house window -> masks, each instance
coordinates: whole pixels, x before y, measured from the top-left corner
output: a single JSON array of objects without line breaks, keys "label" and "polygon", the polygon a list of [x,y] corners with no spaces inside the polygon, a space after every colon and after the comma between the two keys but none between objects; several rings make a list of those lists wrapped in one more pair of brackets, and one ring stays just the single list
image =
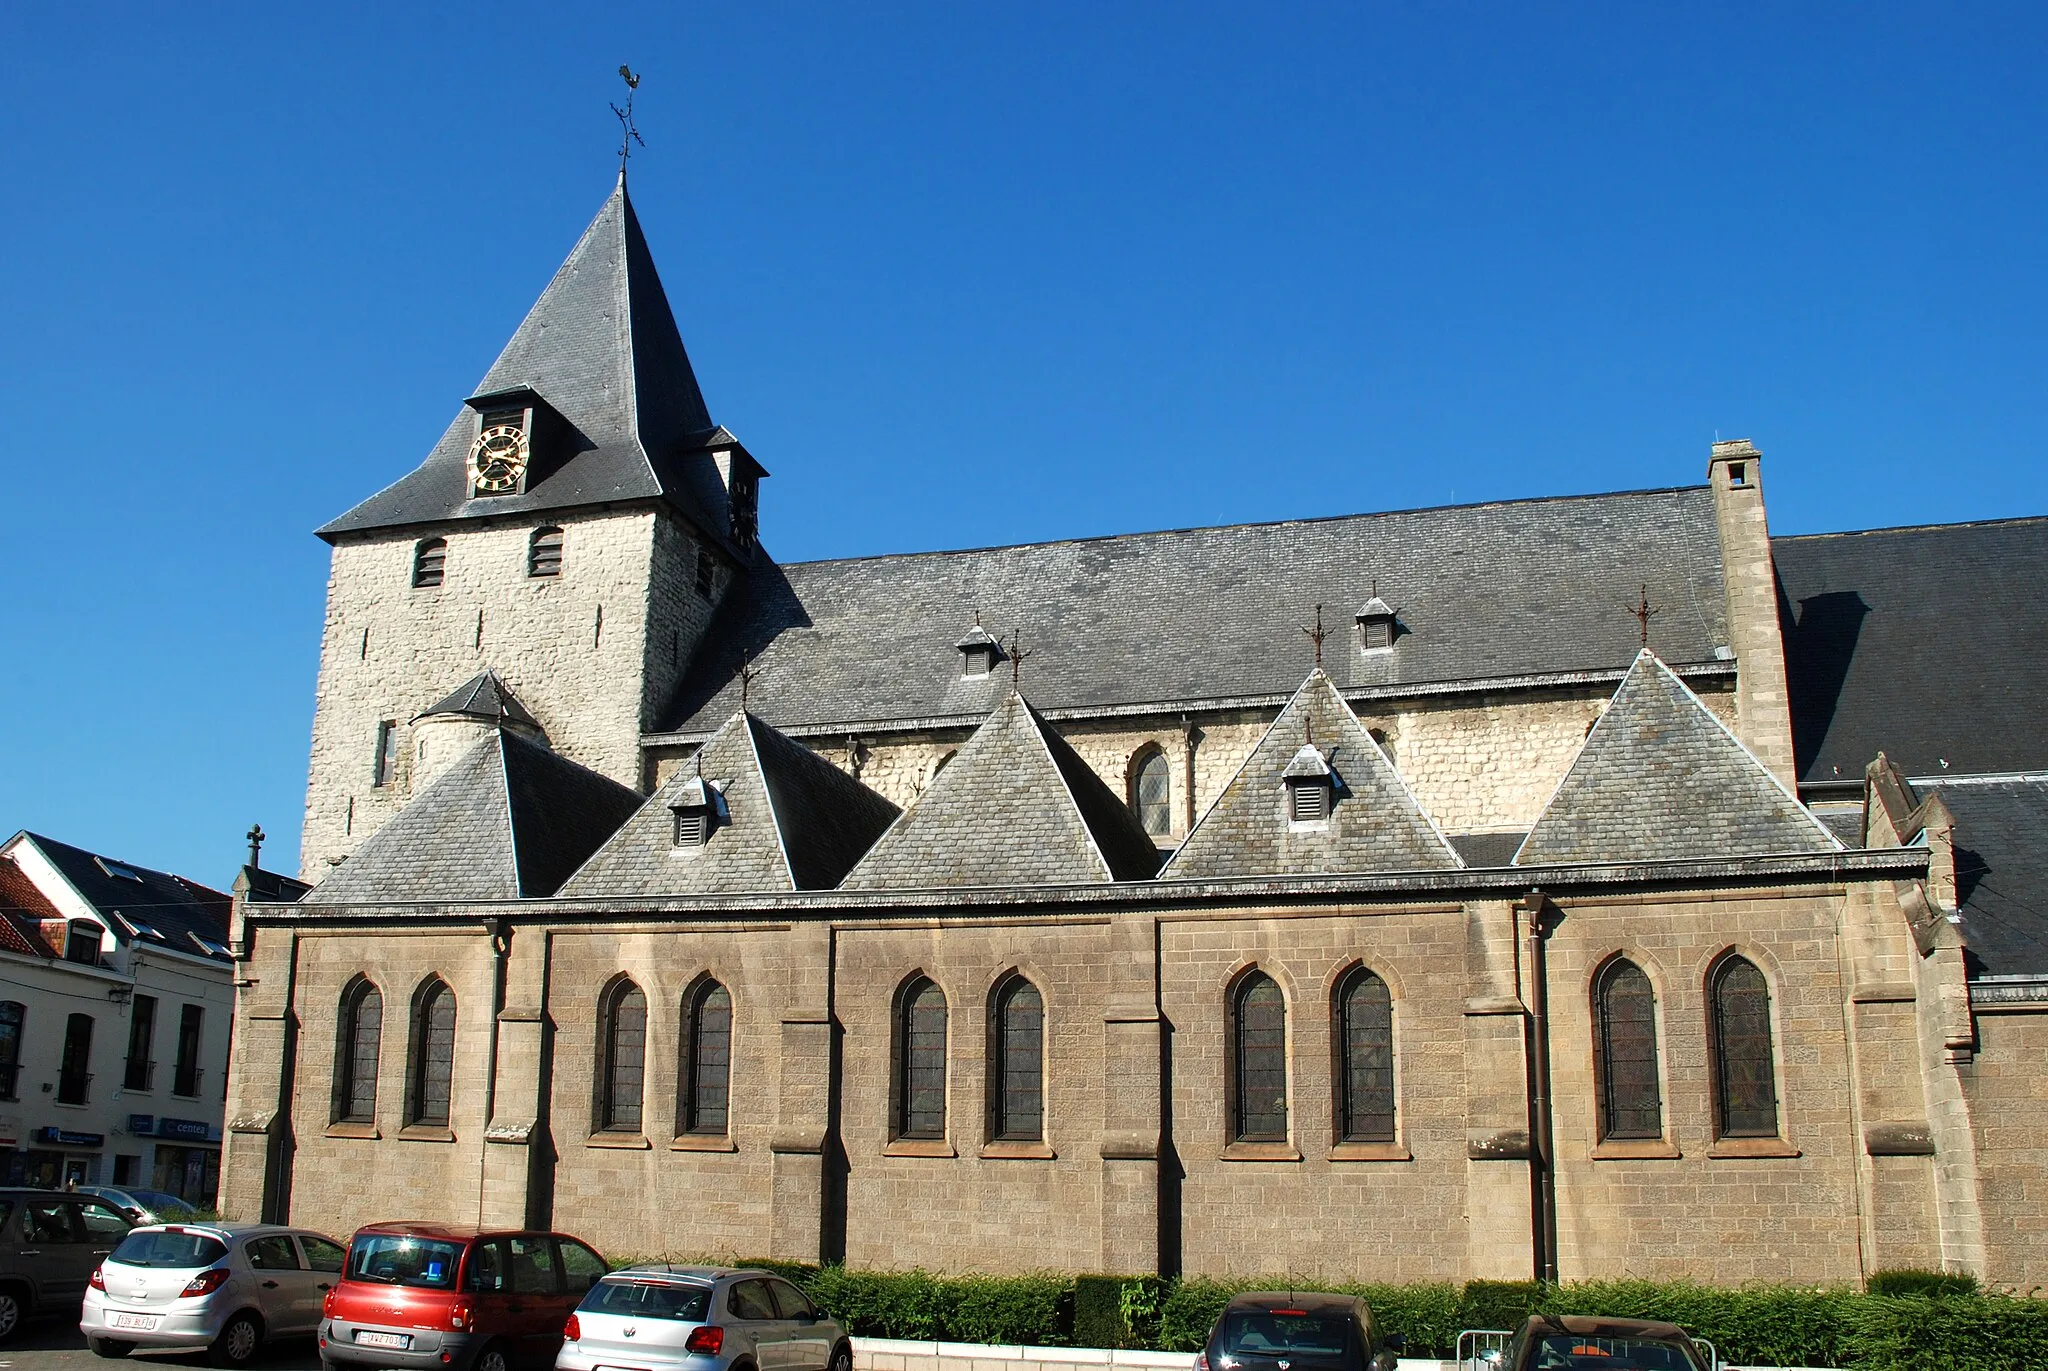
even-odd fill
[{"label": "house window", "polygon": [[1339,984],[1337,996],[1338,1092],[1339,1141],[1392,1142],[1395,1138],[1395,1090],[1391,996],[1384,980],[1364,967],[1354,968]]},{"label": "house window", "polygon": [[373,787],[382,787],[391,783],[395,775],[397,759],[397,721],[388,719],[379,722],[377,728],[372,780]]},{"label": "house window", "polygon": [[444,583],[447,544],[444,538],[430,538],[419,542],[416,546],[413,564],[412,585],[417,588],[438,587]]},{"label": "house window", "polygon": [[18,1078],[26,1009],[20,1002],[0,1001],[0,1100],[12,1101],[18,1099]]},{"label": "house window", "polygon": [[688,1039],[682,1054],[684,1077],[678,1133],[721,1136],[728,1132],[732,1025],[732,1003],[730,993],[722,984],[708,978],[687,997],[684,1008]]},{"label": "house window", "polygon": [[98,965],[100,960],[102,929],[96,924],[87,920],[75,920],[68,924],[65,952],[65,961],[86,965]]},{"label": "house window", "polygon": [[154,1021],[157,1002],[154,997],[139,994],[132,997],[130,1035],[124,1074],[124,1090],[147,1091],[152,1089],[154,1063],[151,1059]]},{"label": "house window", "polygon": [[1761,971],[1744,957],[1730,956],[1714,970],[1711,992],[1717,1137],[1774,1137],[1779,1135],[1768,985]]},{"label": "house window", "polygon": [[178,1032],[172,1094],[195,1098],[199,1093],[203,1072],[200,1065],[204,1011],[200,1005],[182,1005]]},{"label": "house window", "polygon": [[707,550],[700,548],[697,553],[695,575],[695,587],[698,594],[707,600],[712,597],[714,589],[715,563],[711,555]]},{"label": "house window", "polygon": [[563,530],[557,527],[542,527],[533,532],[529,545],[528,575],[533,578],[558,577],[561,573],[563,553]]},{"label": "house window", "polygon": [[1155,747],[1148,750],[1141,756],[1132,772],[1131,793],[1132,808],[1146,832],[1156,838],[1170,834],[1172,828],[1170,767],[1164,753]]},{"label": "house window", "polygon": [[444,1127],[449,1123],[457,1006],[453,991],[439,978],[430,978],[415,998],[410,1052],[409,1097],[405,1120],[409,1124]]},{"label": "house window", "polygon": [[375,984],[359,977],[343,994],[338,1019],[337,1051],[332,1110],[333,1120],[365,1123],[374,1122],[381,1036],[382,1005],[381,992]]},{"label": "house window", "polygon": [[1662,1137],[1661,1102],[1658,1066],[1655,995],[1647,975],[1631,961],[1618,957],[1602,971],[1594,987],[1601,1139],[1656,1139]]},{"label": "house window", "polygon": [[1272,977],[1255,970],[1242,977],[1232,997],[1232,1136],[1237,1142],[1286,1141],[1287,1135],[1286,1011],[1283,993]]},{"label": "house window", "polygon": [[928,978],[918,977],[906,986],[900,998],[898,1018],[898,1060],[896,1136],[906,1139],[941,1139],[945,1136],[947,1003],[942,990]]},{"label": "house window", "polygon": [[1042,997],[1036,987],[1021,975],[1013,975],[999,986],[993,1001],[993,1049],[990,1058],[994,1073],[990,1084],[991,1136],[998,1140],[1039,1141],[1043,1136],[1043,1091],[1044,1017]]},{"label": "house window", "polygon": [[94,1022],[90,1015],[74,1013],[68,1016],[60,1064],[56,1101],[61,1104],[84,1105],[88,1100],[89,1086],[92,1076],[89,1070],[91,1044]]},{"label": "house window", "polygon": [[630,979],[617,981],[605,998],[601,1015],[599,1131],[638,1133],[642,1122],[647,1004],[644,993]]}]

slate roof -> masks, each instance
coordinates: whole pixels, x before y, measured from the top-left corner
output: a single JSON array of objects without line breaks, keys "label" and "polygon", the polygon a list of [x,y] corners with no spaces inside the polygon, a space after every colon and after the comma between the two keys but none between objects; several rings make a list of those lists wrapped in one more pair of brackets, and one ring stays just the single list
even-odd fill
[{"label": "slate roof", "polygon": [[[1167,864],[1162,879],[1381,872],[1455,868],[1463,864],[1326,675],[1314,670]],[[1285,775],[1331,772],[1337,778],[1329,820],[1322,825],[1298,825],[1290,823]]]},{"label": "slate roof", "polygon": [[487,669],[417,715],[413,720],[437,716],[461,716],[491,722],[508,721],[541,732],[541,727],[531,714],[517,699],[495,669]]},{"label": "slate roof", "polygon": [[963,551],[755,567],[728,596],[662,720],[662,730],[708,734],[739,707],[736,668],[744,652],[755,657],[752,705],[787,731],[830,723],[986,715],[1010,683],[999,674],[963,681],[955,642],[975,611],[1002,638],[1019,631],[1032,659],[1033,698],[1046,709],[1261,696],[1280,703],[1298,686],[1307,651],[1299,628],[1320,604],[1339,615],[1377,591],[1399,613],[1395,649],[1362,654],[1352,625],[1339,622],[1325,655],[1342,690],[1540,674],[1625,670],[1639,644],[1636,623],[1619,608],[1644,582],[1663,613],[1653,622],[1654,643],[1670,661],[1712,662],[1727,640],[1719,542],[1710,490],[1699,487],[1164,532]]},{"label": "slate roof", "polygon": [[1838,842],[1663,662],[1645,649],[1638,657],[1516,855],[1517,865],[1720,858],[1836,850]]},{"label": "slate roof", "polygon": [[1149,879],[1159,867],[1157,848],[1127,808],[1021,695],[1012,691],[845,879],[841,888],[858,890],[1061,885]]},{"label": "slate roof", "polygon": [[225,944],[232,901],[229,895],[179,876],[108,858],[31,832],[22,835],[36,846],[75,891],[105,917],[117,932],[131,928],[134,941],[222,961],[230,960],[225,953],[212,950]]},{"label": "slate roof", "polygon": [[1864,767],[1882,750],[1910,775],[2010,773],[2048,767],[2048,727],[2039,650],[2048,637],[2048,599],[2037,584],[2041,567],[2048,566],[2048,517],[1777,538],[1771,543],[1778,576],[1798,772],[1801,782],[1860,783]]},{"label": "slate roof", "polygon": [[574,455],[551,471],[533,470],[525,494],[472,499],[467,460],[476,429],[474,413],[464,406],[419,468],[318,530],[322,537],[463,518],[557,510],[617,501],[664,499],[731,552],[725,488],[704,448],[716,435],[655,265],[622,179],[476,389],[479,396],[529,386],[563,416],[575,432]]},{"label": "slate roof", "polygon": [[2048,975],[2048,780],[2036,779],[1944,785],[1934,788],[1955,819],[1957,894],[1971,975]]},{"label": "slate roof", "polygon": [[491,900],[549,896],[642,805],[641,795],[506,729],[495,729],[456,760],[305,897],[308,903],[368,903],[411,900]]},{"label": "slate roof", "polygon": [[[834,887],[900,813],[897,807],[820,757],[750,715],[737,714],[563,886],[564,897],[776,892]],[[707,842],[682,848],[673,843],[673,804],[696,801],[698,789],[717,805],[718,817]]]}]

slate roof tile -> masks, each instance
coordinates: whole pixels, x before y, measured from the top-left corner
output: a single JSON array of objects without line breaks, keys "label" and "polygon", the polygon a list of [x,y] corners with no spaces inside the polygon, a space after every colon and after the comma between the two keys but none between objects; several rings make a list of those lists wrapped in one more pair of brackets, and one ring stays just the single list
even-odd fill
[{"label": "slate roof tile", "polygon": [[180,876],[105,857],[31,832],[26,835],[81,897],[102,913],[116,930],[131,926],[141,941],[189,954],[226,959],[195,939],[220,947],[226,939],[232,902],[231,896]]},{"label": "slate roof tile", "polygon": [[845,879],[842,888],[858,890],[1079,884],[1151,878],[1158,868],[1158,850],[1131,813],[1018,692],[1012,691]]},{"label": "slate roof tile", "polygon": [[540,732],[541,727],[531,714],[517,699],[495,669],[487,669],[417,715],[414,720],[437,716],[455,716],[473,718],[489,722],[509,721]]},{"label": "slate roof tile", "polygon": [[1662,661],[1646,650],[1640,654],[1518,852],[1515,864],[1639,861],[1739,857],[1837,849],[1839,843]]},{"label": "slate roof tile", "polygon": [[1366,602],[1374,587],[1399,613],[1400,634],[1392,651],[1361,652],[1351,625],[1331,637],[1329,675],[1345,690],[1532,674],[1624,670],[1638,645],[1636,624],[1615,607],[1644,584],[1664,612],[1655,623],[1659,650],[1677,663],[1710,662],[1727,639],[1719,544],[1711,494],[1705,487],[1537,500],[788,565],[758,564],[728,596],[660,722],[661,730],[709,733],[740,707],[736,670],[744,654],[755,659],[752,706],[786,730],[837,723],[986,715],[1010,683],[999,674],[963,681],[956,642],[975,611],[1002,637],[1019,630],[1031,652],[1034,701],[1052,709],[1255,696],[1283,700],[1300,684],[1301,620],[1318,602],[1332,609]]},{"label": "slate roof tile", "polygon": [[[1161,878],[1218,878],[1447,869],[1463,864],[1325,673],[1319,668],[1308,677],[1168,863]],[[1314,826],[1290,822],[1285,776],[1335,773],[1337,784],[1329,819]],[[1314,752],[1305,754],[1311,735]]]},{"label": "slate roof tile", "polygon": [[1958,905],[1971,975],[2048,975],[2048,857],[2048,782],[2038,778],[1947,784],[1933,788],[1953,815]]}]

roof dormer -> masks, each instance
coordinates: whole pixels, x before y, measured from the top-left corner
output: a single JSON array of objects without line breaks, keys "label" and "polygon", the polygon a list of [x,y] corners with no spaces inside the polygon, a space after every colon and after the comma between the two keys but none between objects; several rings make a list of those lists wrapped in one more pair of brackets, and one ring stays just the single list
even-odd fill
[{"label": "roof dormer", "polygon": [[468,478],[471,498],[488,498],[522,494],[562,464],[568,454],[568,425],[554,408],[532,388],[523,386],[477,394],[465,402],[475,416],[475,427],[469,451]]},{"label": "roof dormer", "polygon": [[961,675],[963,679],[977,679],[989,676],[1002,655],[1000,641],[985,630],[978,621],[955,645],[961,656]]},{"label": "roof dormer", "polygon": [[1356,613],[1359,646],[1362,652],[1390,651],[1394,646],[1398,633],[1396,611],[1375,593]]},{"label": "roof dormer", "polygon": [[1288,815],[1291,824],[1325,824],[1330,817],[1337,778],[1327,756],[1309,742],[1296,752],[1283,773],[1283,782],[1287,793]]},{"label": "roof dormer", "polygon": [[700,776],[694,776],[677,789],[669,799],[668,806],[673,815],[673,846],[678,849],[701,848],[707,844],[712,833],[717,826],[721,808],[721,788],[717,782],[709,782]]}]

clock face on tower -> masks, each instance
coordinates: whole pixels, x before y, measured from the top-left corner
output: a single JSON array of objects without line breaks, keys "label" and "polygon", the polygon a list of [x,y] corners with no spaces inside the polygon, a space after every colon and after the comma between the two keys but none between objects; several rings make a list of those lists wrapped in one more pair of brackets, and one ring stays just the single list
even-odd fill
[{"label": "clock face on tower", "polygon": [[500,494],[516,491],[527,464],[528,446],[525,433],[517,425],[499,425],[485,428],[476,439],[471,451],[471,465],[475,491],[479,494]]}]

